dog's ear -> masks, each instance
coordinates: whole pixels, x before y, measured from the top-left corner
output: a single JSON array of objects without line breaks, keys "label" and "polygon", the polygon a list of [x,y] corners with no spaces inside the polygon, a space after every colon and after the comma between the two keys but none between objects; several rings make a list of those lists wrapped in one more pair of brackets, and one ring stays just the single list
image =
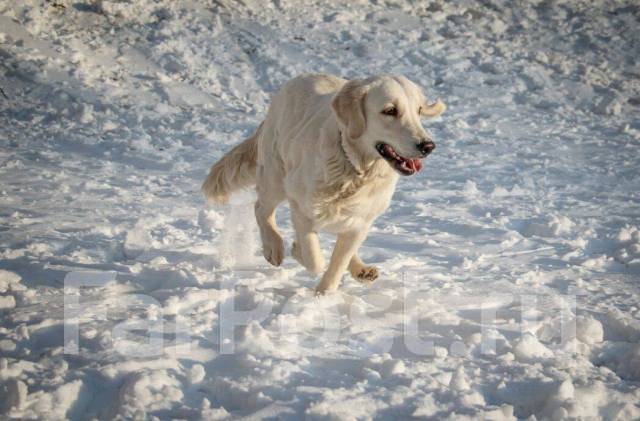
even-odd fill
[{"label": "dog's ear", "polygon": [[424,103],[420,109],[420,115],[427,117],[434,117],[438,116],[446,110],[446,105],[442,101],[438,100],[432,104]]},{"label": "dog's ear", "polygon": [[332,102],[332,106],[333,110],[340,122],[347,127],[349,136],[354,139],[358,138],[364,133],[366,126],[366,119],[364,109],[364,102],[368,88],[361,80],[351,80],[344,85],[341,90],[337,93]]}]

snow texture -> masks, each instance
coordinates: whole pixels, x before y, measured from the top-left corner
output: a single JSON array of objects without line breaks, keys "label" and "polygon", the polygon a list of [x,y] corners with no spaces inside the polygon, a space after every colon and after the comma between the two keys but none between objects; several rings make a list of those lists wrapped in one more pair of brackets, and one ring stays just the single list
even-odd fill
[{"label": "snow texture", "polygon": [[[640,415],[640,7],[634,1],[399,1],[234,1],[1,0],[0,17],[0,412],[9,418],[68,419],[354,419],[638,419]],[[421,85],[430,99],[442,98],[449,108],[442,117],[425,123],[439,146],[418,176],[401,179],[390,209],[377,220],[361,252],[363,259],[380,267],[381,277],[368,288],[346,277],[339,293],[317,299],[312,292],[317,281],[288,256],[281,268],[270,268],[260,256],[250,192],[238,194],[225,208],[207,208],[198,189],[211,163],[254,130],[266,113],[270,97],[282,83],[303,72],[329,72],[349,78],[380,73],[402,73]],[[293,238],[287,208],[277,214],[288,246]],[[326,254],[334,239],[321,235]]]}]

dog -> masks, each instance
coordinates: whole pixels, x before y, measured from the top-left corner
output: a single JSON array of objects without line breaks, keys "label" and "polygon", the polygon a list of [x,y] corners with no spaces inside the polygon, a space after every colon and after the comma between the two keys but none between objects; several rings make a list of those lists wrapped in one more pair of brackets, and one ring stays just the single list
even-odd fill
[{"label": "dog", "polygon": [[278,205],[285,200],[289,202],[295,237],[290,254],[312,274],[318,275],[324,270],[325,264],[317,233],[322,230],[338,235],[328,266],[316,288],[317,295],[336,291],[346,269],[357,280],[366,284],[378,278],[378,268],[364,264],[357,252],[376,217],[386,210],[390,203],[399,175],[410,176],[422,170],[421,160],[435,149],[434,143],[421,124],[421,117],[434,117],[443,113],[447,107],[440,100],[429,104],[418,86],[403,76],[382,75],[348,81],[329,74],[305,74],[288,81],[273,98],[265,118],[253,135],[238,145],[213,165],[202,186],[204,196],[215,204],[225,204],[233,191],[255,185],[257,195],[255,214],[261,237],[264,257],[271,265],[280,266],[285,256],[284,243],[276,225],[275,212]]}]

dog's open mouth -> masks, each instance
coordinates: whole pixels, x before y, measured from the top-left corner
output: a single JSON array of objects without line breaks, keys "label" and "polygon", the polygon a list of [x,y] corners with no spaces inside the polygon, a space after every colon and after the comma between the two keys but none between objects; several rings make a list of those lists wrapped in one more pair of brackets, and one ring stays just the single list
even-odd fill
[{"label": "dog's open mouth", "polygon": [[376,145],[376,148],[380,155],[386,160],[402,175],[407,176],[413,175],[422,169],[422,164],[419,159],[411,158],[405,158],[399,155],[390,145],[381,142]]}]

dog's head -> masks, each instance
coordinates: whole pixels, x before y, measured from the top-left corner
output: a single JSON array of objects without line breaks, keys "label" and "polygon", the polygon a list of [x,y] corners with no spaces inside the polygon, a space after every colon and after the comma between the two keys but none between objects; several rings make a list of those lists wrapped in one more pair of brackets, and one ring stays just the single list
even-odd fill
[{"label": "dog's head", "polygon": [[429,105],[419,87],[403,76],[388,76],[384,75],[362,80],[352,80],[345,84],[333,99],[332,107],[347,136],[349,142],[366,160],[383,158],[398,172],[403,175],[411,175],[419,171],[422,167],[420,160],[428,155],[435,149],[435,145],[421,124],[421,117],[434,117],[440,115],[447,107],[439,101]]}]

